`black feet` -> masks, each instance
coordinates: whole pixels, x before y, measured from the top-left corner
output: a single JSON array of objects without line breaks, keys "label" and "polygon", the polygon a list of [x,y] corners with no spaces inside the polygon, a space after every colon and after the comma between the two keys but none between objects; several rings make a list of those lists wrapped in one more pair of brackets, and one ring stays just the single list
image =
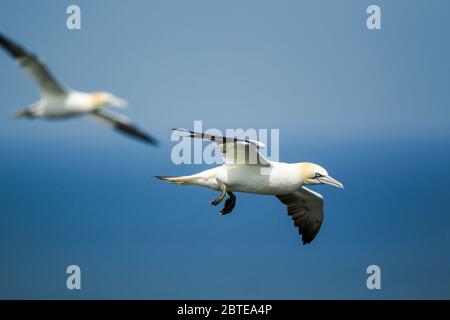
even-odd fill
[{"label": "black feet", "polygon": [[236,197],[232,192],[228,192],[226,193],[230,196],[229,197],[226,201],[223,209],[219,212],[221,215],[225,215],[229,213],[234,209],[236,202]]},{"label": "black feet", "polygon": [[236,199],[235,195],[231,192],[227,191],[227,187],[224,183],[217,179],[217,182],[219,186],[219,190],[221,190],[221,193],[217,198],[210,202],[212,205],[217,206],[224,198],[227,193],[229,197],[225,202],[225,204],[223,208],[219,212],[219,214],[224,215],[225,215],[229,213],[234,209],[236,203]]}]

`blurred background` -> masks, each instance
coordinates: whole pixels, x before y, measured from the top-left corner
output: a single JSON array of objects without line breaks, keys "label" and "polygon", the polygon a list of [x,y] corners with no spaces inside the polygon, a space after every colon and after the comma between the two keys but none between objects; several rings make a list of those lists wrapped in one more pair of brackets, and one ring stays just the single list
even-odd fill
[{"label": "blurred background", "polygon": [[[11,113],[39,99],[37,85],[1,50],[0,61],[0,298],[205,299],[307,299],[311,298],[368,299],[450,298],[450,193],[449,28],[447,17],[450,10],[449,1],[256,1],[92,1],[1,1],[0,6],[0,31],[41,57],[57,77],[75,89],[89,91],[107,90],[130,101],[130,108],[125,111],[138,125],[159,137],[162,146],[155,148],[130,139],[86,118],[58,122],[11,120]],[[192,128],[194,120],[202,120],[205,128],[280,128],[280,160],[288,162],[313,161],[326,167],[331,175],[344,183],[344,191],[321,185],[313,188],[325,196],[326,216],[318,237],[309,245],[303,246],[284,206],[274,197],[239,194],[234,212],[223,217],[208,203],[217,193],[197,187],[180,187],[155,180],[154,175],[190,174],[208,168],[204,165],[172,165],[170,129],[176,127]],[[81,266],[83,289],[70,291],[66,287],[66,267],[72,264]],[[366,9],[371,3],[381,6],[382,30],[369,31],[366,27]],[[382,290],[366,289],[366,267],[372,264],[381,266]],[[66,8],[73,3],[81,7],[81,30],[66,29]]]}]

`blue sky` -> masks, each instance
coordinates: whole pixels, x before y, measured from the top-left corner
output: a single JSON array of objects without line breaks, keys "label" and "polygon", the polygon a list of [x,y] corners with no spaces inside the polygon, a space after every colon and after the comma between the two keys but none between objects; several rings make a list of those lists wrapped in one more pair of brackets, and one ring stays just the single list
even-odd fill
[{"label": "blue sky", "polygon": [[[0,5],[0,30],[43,58],[57,77],[78,90],[108,90],[130,101],[130,108],[125,112],[162,141],[160,148],[147,147],[85,119],[59,122],[10,120],[10,113],[39,99],[36,87],[5,53],[0,53],[0,150],[0,298],[146,298],[150,299],[241,298],[307,299],[312,298],[450,298],[450,219],[448,206],[450,171],[449,53],[447,14],[450,10],[448,1],[376,1],[382,11],[382,31],[368,31],[365,24],[367,1],[30,1],[3,1]],[[280,128],[280,159],[287,162],[312,161],[321,164],[347,187],[343,191],[324,186],[314,188],[325,196],[326,214],[320,234],[310,246],[303,246],[282,205],[273,197],[239,194],[234,212],[222,218],[208,202],[216,196],[212,190],[171,185],[155,180],[152,176],[194,173],[207,167],[203,165],[176,166],[170,162],[170,128],[193,126],[193,120],[201,120],[208,128]],[[67,291],[65,268],[72,263],[82,267],[82,291]],[[369,292],[366,287],[366,267],[372,263],[382,267],[382,290]],[[74,2],[82,8],[82,30],[70,31],[66,28],[66,7]]]}]

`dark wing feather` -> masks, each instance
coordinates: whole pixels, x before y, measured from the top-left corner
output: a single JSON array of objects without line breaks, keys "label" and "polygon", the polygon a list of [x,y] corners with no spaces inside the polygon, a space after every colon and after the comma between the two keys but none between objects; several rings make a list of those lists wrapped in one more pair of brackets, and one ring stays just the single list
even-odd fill
[{"label": "dark wing feather", "polygon": [[0,46],[4,48],[22,67],[37,83],[45,95],[64,95],[67,91],[53,76],[42,62],[34,55],[30,53],[1,34],[0,35]]},{"label": "dark wing feather", "polygon": [[323,204],[323,199],[321,195],[304,187],[303,187],[298,191],[284,195],[277,195],[278,199],[287,206],[288,212],[294,222],[294,225],[298,228],[299,232],[302,236],[303,244],[307,244],[314,240],[320,229],[324,217]]},{"label": "dark wing feather", "polygon": [[122,115],[117,114],[107,113],[101,110],[97,110],[88,114],[94,117],[109,125],[115,129],[123,133],[140,140],[149,143],[153,145],[157,145],[158,141],[154,138],[143,131],[139,129],[132,124],[129,119]]}]

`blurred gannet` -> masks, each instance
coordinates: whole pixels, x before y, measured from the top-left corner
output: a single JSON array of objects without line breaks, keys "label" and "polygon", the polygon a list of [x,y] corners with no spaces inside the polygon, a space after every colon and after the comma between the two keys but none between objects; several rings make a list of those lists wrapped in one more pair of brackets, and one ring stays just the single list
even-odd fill
[{"label": "blurred gannet", "polygon": [[135,127],[127,117],[118,113],[106,112],[107,107],[125,108],[128,105],[126,101],[107,92],[97,92],[89,93],[77,91],[64,87],[61,83],[57,81],[42,62],[35,56],[5,37],[4,35],[0,34],[0,46],[4,48],[18,63],[27,73],[32,79],[36,81],[41,90],[41,99],[34,103],[24,110],[19,111],[15,113],[15,117],[56,119],[67,118],[82,115],[88,115],[103,122],[121,132],[151,144],[156,144],[157,140]]},{"label": "blurred gannet", "polygon": [[214,141],[224,157],[224,165],[189,176],[159,176],[155,178],[182,185],[198,185],[220,191],[220,195],[210,203],[216,207],[224,198],[227,193],[229,197],[225,202],[225,206],[219,213],[225,215],[232,211],[236,202],[236,197],[232,192],[242,192],[269,195],[275,195],[281,202],[287,206],[287,210],[299,232],[302,236],[303,244],[310,243],[316,236],[321,226],[324,217],[323,198],[320,194],[304,187],[308,185],[328,184],[343,189],[343,184],[331,177],[323,167],[313,163],[286,163],[269,161],[258,150],[265,147],[261,142],[252,140],[245,140],[189,131],[182,129],[173,129],[188,133],[190,138],[199,138]]}]

